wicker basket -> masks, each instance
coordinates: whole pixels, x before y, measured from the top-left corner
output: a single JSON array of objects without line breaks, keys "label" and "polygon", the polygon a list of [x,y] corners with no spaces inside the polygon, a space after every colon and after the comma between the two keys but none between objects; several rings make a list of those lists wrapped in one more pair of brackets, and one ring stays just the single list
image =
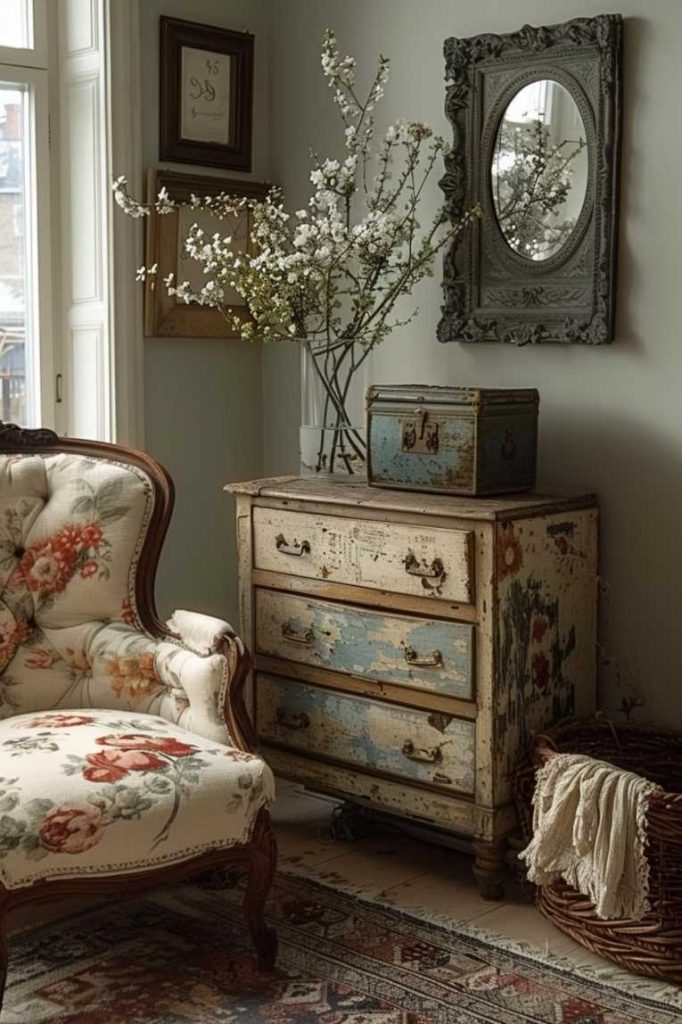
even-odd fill
[{"label": "wicker basket", "polygon": [[516,772],[515,783],[517,805],[526,843],[532,838],[532,800],[535,778],[535,765],[559,752],[579,753],[608,761],[658,783],[666,792],[650,799],[647,816],[648,857],[650,869],[650,901],[652,909],[641,921],[625,920],[604,921],[597,917],[590,901],[562,881],[537,890],[536,900],[541,912],[559,928],[581,944],[632,972],[655,977],[671,982],[682,982],[682,734],[637,725],[616,725],[604,720],[580,721],[572,720],[561,724],[549,733],[535,738],[531,759]]}]

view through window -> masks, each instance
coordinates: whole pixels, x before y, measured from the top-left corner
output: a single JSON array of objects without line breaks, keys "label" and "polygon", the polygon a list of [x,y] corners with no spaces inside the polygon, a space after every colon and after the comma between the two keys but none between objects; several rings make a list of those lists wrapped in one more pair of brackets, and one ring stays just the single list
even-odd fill
[{"label": "view through window", "polygon": [[27,88],[0,82],[0,418],[6,422],[28,423],[30,419],[27,390],[32,388],[30,348],[35,336],[32,313],[33,302],[31,272],[29,261],[30,224],[29,209],[31,199],[27,152],[30,141],[30,96]]},{"label": "view through window", "polygon": [[32,4],[26,0],[2,0],[1,8],[2,18],[0,25],[0,33],[1,41],[0,45],[24,49],[29,49],[33,46]]},{"label": "view through window", "polygon": [[3,0],[0,22],[0,41],[7,63],[0,63],[0,419],[25,425],[37,425],[40,420],[38,365],[38,247],[36,178],[36,93],[40,73],[33,68],[22,69],[22,53],[30,52],[33,42],[33,3],[29,0]]}]

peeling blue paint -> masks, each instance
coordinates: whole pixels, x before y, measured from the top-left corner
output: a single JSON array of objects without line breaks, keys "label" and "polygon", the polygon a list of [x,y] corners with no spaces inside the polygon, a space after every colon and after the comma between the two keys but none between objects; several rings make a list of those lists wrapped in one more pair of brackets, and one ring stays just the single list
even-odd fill
[{"label": "peeling blue paint", "polygon": [[257,717],[259,734],[264,741],[278,742],[290,749],[300,749],[356,765],[369,767],[405,778],[436,784],[464,792],[474,792],[474,723],[452,717],[437,730],[430,723],[426,713],[268,675],[257,678]]},{"label": "peeling blue paint", "polygon": [[[440,389],[415,389],[412,408],[407,397],[403,396],[403,403],[389,407],[391,395],[384,397],[377,388],[369,407],[369,482],[374,485],[466,495],[479,495],[531,490],[535,485],[537,437],[537,400],[533,398],[534,392],[527,392],[527,400],[474,404],[457,401],[454,392],[451,402],[440,400],[438,405],[429,403],[428,392]],[[395,388],[388,388],[395,399]]]},{"label": "peeling blue paint", "polygon": [[[300,662],[379,681],[401,684],[471,700],[473,684],[473,625],[435,620],[422,620],[406,616],[392,615],[315,599],[259,590],[257,597],[257,653]],[[291,635],[310,640],[306,644],[290,639]],[[415,665],[414,660],[436,664]]]},{"label": "peeling blue paint", "polygon": [[474,487],[473,449],[474,445],[474,421],[472,416],[440,420],[439,445],[436,453],[402,451],[403,420],[397,415],[375,413],[370,420],[371,482],[406,487],[412,489],[446,489],[458,488],[465,492],[472,492]]}]

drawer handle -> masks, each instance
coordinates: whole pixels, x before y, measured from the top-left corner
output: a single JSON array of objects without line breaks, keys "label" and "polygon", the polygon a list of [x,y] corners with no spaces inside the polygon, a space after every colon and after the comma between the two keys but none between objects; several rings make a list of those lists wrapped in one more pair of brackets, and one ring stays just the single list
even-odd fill
[{"label": "drawer handle", "polygon": [[278,724],[287,729],[294,730],[303,730],[309,728],[311,723],[308,714],[304,712],[289,714],[288,715],[284,707],[278,707],[276,713],[276,719]]},{"label": "drawer handle", "polygon": [[404,560],[405,569],[408,574],[421,578],[422,585],[425,589],[434,590],[439,590],[447,576],[442,560],[439,558],[434,558],[429,567],[419,561],[411,550]]},{"label": "drawer handle", "polygon": [[430,655],[420,656],[413,647],[409,646],[404,649],[404,657],[408,665],[416,667],[443,667],[443,656],[441,650],[434,650]]},{"label": "drawer handle", "polygon": [[430,764],[438,764],[442,763],[443,757],[441,746],[434,747],[430,749],[424,748],[417,748],[412,741],[408,739],[403,745],[402,750],[402,754],[408,759],[415,762]]},{"label": "drawer handle", "polygon": [[314,642],[315,637],[313,629],[309,628],[305,633],[297,632],[290,622],[282,624],[282,635],[284,639],[294,643],[306,646],[311,646]]},{"label": "drawer handle", "polygon": [[289,544],[283,534],[280,533],[276,538],[275,542],[277,550],[281,553],[292,556],[299,557],[310,553],[311,549],[310,543],[306,540],[299,542],[294,540],[293,544]]}]

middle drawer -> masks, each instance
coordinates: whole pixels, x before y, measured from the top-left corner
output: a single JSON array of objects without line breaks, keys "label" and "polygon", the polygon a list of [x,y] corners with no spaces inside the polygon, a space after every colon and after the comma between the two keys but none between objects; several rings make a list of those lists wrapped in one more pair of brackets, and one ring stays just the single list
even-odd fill
[{"label": "middle drawer", "polygon": [[463,699],[473,699],[473,625],[383,612],[323,600],[259,588],[256,592],[256,653],[361,677],[403,685]]}]

